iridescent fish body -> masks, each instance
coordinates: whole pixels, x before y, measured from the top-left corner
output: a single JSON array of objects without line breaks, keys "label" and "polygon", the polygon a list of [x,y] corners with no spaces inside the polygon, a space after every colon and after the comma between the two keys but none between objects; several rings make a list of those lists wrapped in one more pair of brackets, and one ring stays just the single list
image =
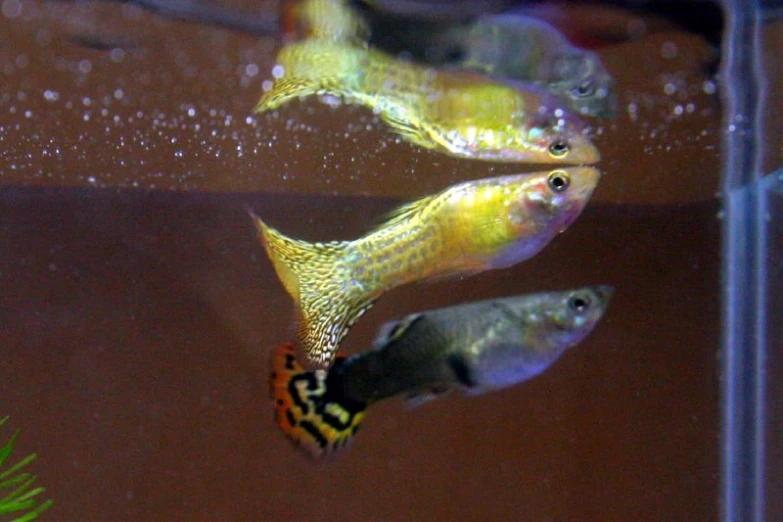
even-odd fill
[{"label": "iridescent fish body", "polygon": [[297,305],[300,318],[300,337],[312,365],[324,367],[331,363],[340,342],[354,323],[385,291],[404,284],[436,277],[472,273],[509,266],[534,256],[576,219],[590,197],[600,177],[600,172],[591,167],[573,167],[551,171],[496,177],[462,183],[398,209],[386,223],[357,240],[311,243],[286,237],[253,215],[260,239],[281,281]]},{"label": "iridescent fish body", "polygon": [[600,153],[584,133],[582,123],[559,106],[563,105],[555,98],[533,87],[513,86],[486,78],[482,75],[460,71],[440,71],[397,59],[381,52],[332,40],[314,38],[284,46],[277,58],[276,79],[262,96],[255,110],[261,112],[276,109],[291,100],[311,95],[326,96],[366,107],[374,111],[398,134],[411,143],[458,157],[501,162],[592,164],[600,159]]},{"label": "iridescent fish body", "polygon": [[608,118],[616,115],[617,103],[614,81],[596,53],[573,46],[557,29],[547,23],[530,17],[512,13],[483,16],[467,27],[459,27],[444,33],[427,52],[436,63],[445,61],[451,54],[463,55],[455,64],[462,68],[488,74],[497,79],[505,78],[539,86],[555,95],[566,104],[567,108],[579,114]]},{"label": "iridescent fish body", "polygon": [[570,291],[544,293],[496,299],[423,312],[383,326],[372,350],[346,358],[340,356],[330,370],[306,371],[297,361],[293,346],[289,344],[278,346],[274,351],[270,380],[276,421],[290,439],[313,457],[324,457],[347,445],[363,421],[368,405],[396,395],[404,395],[415,404],[457,388],[473,394],[509,387],[530,379],[544,371],[558,359],[566,349],[578,343],[592,331],[607,309],[613,290],[607,286],[593,286]]}]

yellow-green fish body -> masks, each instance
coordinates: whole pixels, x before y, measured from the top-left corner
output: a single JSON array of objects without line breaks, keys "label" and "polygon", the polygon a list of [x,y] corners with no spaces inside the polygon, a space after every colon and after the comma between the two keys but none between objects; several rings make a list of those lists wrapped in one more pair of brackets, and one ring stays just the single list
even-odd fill
[{"label": "yellow-green fish body", "polygon": [[265,92],[256,108],[258,112],[275,109],[295,98],[316,95],[337,97],[345,102],[365,106],[377,113],[396,132],[411,143],[459,157],[508,162],[591,164],[600,159],[600,154],[584,133],[582,124],[560,107],[556,99],[538,90],[496,82],[477,74],[459,71],[440,71],[397,59],[378,51],[334,41],[313,38],[285,46],[276,58],[280,68],[271,89]]},{"label": "yellow-green fish body", "polygon": [[323,367],[330,364],[340,342],[354,323],[383,292],[406,283],[455,274],[468,274],[511,265],[534,256],[575,219],[584,207],[600,177],[599,171],[590,167],[573,167],[553,171],[497,177],[463,183],[402,207],[386,223],[357,240],[322,243],[310,243],[286,237],[254,216],[261,240],[281,281],[298,306],[301,322],[300,336],[312,364]]},{"label": "yellow-green fish body", "polygon": [[410,403],[419,403],[454,389],[461,389],[472,395],[513,386],[530,379],[546,370],[569,348],[579,343],[594,329],[607,309],[614,290],[610,286],[601,285],[557,292],[548,292],[499,298],[420,312],[386,324],[381,330],[372,349],[347,358],[339,357],[329,370],[306,371],[299,365],[292,344],[275,347],[270,381],[277,423],[289,438],[314,457],[323,457],[347,445],[361,424],[369,405],[397,395],[405,395]]}]

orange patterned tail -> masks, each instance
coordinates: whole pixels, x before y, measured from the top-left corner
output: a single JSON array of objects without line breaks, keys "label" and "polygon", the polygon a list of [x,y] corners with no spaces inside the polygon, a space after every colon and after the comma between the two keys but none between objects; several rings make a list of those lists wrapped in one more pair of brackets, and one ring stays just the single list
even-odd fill
[{"label": "orange patterned tail", "polygon": [[[297,360],[294,347],[290,342],[275,347],[272,354],[272,370],[270,376],[271,395],[274,402],[275,420],[288,438],[297,446],[314,458],[325,457],[348,445],[366,415],[366,404],[359,404],[340,395],[340,386],[336,386],[338,377],[334,374],[334,370],[322,370],[306,371]],[[339,366],[345,358],[338,355],[335,365]]]}]

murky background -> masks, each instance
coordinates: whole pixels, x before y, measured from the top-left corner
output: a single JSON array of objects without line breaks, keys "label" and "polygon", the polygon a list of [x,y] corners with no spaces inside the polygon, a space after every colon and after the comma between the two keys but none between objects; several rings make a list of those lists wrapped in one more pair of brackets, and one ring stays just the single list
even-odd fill
[{"label": "murky background", "polygon": [[[267,380],[269,347],[294,337],[292,306],[255,236],[247,206],[293,237],[317,240],[357,237],[400,202],[441,189],[457,181],[541,168],[457,160],[403,143],[367,110],[356,107],[331,108],[315,100],[293,103],[271,114],[252,114],[281,42],[279,38],[173,19],[121,2],[3,1],[0,19],[0,327],[0,413],[22,430],[17,455],[38,452],[34,470],[56,504],[43,520],[137,521],[142,520],[715,520],[718,512],[719,457],[720,209],[716,195],[720,180],[721,102],[710,66],[717,51],[701,36],[661,22],[644,37],[601,48],[600,55],[617,82],[622,111],[616,121],[595,123],[604,177],[581,219],[537,257],[513,268],[462,279],[409,286],[390,292],[357,324],[342,347],[350,353],[366,349],[381,322],[418,310],[496,296],[601,283],[618,287],[607,317],[590,337],[539,378],[509,390],[469,399],[455,394],[412,410],[397,399],[372,407],[351,449],[329,464],[313,464],[293,449],[273,423]],[[277,2],[222,2],[274,26]]]}]

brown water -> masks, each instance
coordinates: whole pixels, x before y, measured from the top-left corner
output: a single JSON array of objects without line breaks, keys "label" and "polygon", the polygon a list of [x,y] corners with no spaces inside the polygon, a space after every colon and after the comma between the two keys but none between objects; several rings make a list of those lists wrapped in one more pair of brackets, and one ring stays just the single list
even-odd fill
[{"label": "brown water", "polygon": [[390,204],[363,198],[180,195],[131,191],[9,188],[2,190],[0,260],[4,354],[0,383],[4,408],[24,430],[19,452],[38,451],[36,469],[57,503],[52,520],[299,520],[524,519],[537,520],[706,520],[715,518],[718,469],[717,343],[719,311],[716,208],[707,204],[652,210],[629,206],[592,205],[575,226],[530,263],[464,280],[407,287],[389,294],[354,330],[345,347],[352,352],[367,346],[378,323],[420,309],[487,297],[600,282],[619,288],[609,314],[593,335],[540,378],[511,390],[475,398],[449,397],[411,411],[396,400],[373,408],[352,449],[329,466],[315,466],[293,450],[274,427],[266,380],[266,348],[290,338],[290,305],[258,244],[243,205],[248,204],[297,235],[317,237],[350,236]]},{"label": "brown water", "polygon": [[[331,464],[315,465],[294,451],[274,426],[267,386],[268,348],[293,337],[292,307],[256,238],[245,205],[291,236],[316,240],[350,238],[367,230],[399,202],[463,180],[532,168],[455,160],[402,144],[366,111],[356,108],[331,109],[315,102],[297,103],[273,116],[250,115],[279,41],[165,19],[129,6],[24,1],[17,17],[0,16],[0,69],[4,74],[0,90],[0,269],[0,412],[23,430],[17,454],[39,453],[34,469],[56,506],[42,519],[62,521],[373,520],[527,520],[544,521],[715,520],[718,512],[719,457],[720,209],[718,204],[720,104],[702,67],[710,50],[698,37],[670,30],[601,51],[617,81],[626,111],[596,137],[606,175],[582,217],[537,258],[513,268],[464,279],[405,287],[389,293],[357,324],[343,347],[351,353],[366,349],[381,322],[418,310],[496,296],[601,283],[618,287],[608,315],[591,336],[540,377],[513,389],[469,399],[455,394],[410,411],[399,400],[374,405],[352,448]],[[123,53],[76,46],[73,36],[86,34],[122,43]]]}]

